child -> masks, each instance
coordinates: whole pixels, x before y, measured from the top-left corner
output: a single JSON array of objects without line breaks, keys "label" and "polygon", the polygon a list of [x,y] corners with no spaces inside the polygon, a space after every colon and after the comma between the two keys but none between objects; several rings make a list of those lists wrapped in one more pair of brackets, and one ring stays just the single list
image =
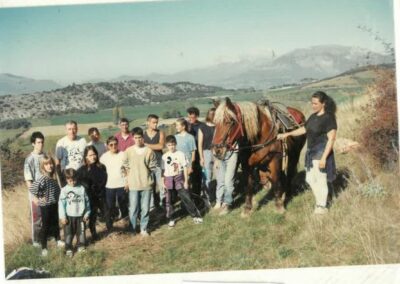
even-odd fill
[{"label": "child", "polygon": [[156,156],[153,150],[152,150],[144,145],[143,131],[140,127],[136,127],[132,131],[134,142],[134,146],[129,147],[124,153],[124,166],[127,171],[127,179],[129,190],[129,216],[134,233],[136,228],[136,220],[140,210],[140,226],[141,234],[144,238],[148,236],[149,211],[151,194],[154,182],[153,173],[157,165]]},{"label": "child", "polygon": [[192,172],[192,165],[195,161],[195,152],[197,148],[194,136],[190,134],[187,132],[188,128],[188,122],[183,118],[179,118],[176,122],[176,128],[177,134],[175,135],[176,145],[176,149],[184,154],[187,161],[188,174],[190,175]]},{"label": "child", "polygon": [[188,188],[188,175],[187,160],[183,152],[176,150],[177,142],[175,136],[171,135],[166,137],[166,144],[168,151],[162,157],[162,183],[166,198],[167,219],[169,220],[168,226],[172,227],[176,224],[172,217],[173,213],[173,207],[171,198],[172,196],[172,190],[176,190],[181,200],[189,214],[192,216],[195,224],[201,224],[203,220],[199,211],[192,200]]},{"label": "child", "polygon": [[89,221],[90,209],[89,200],[84,187],[76,184],[77,178],[77,172],[72,168],[65,170],[65,174],[67,185],[62,188],[61,191],[58,208],[60,221],[65,227],[64,232],[65,236],[66,256],[73,257],[72,246],[72,242],[75,235],[77,236],[77,251],[81,252],[85,251],[86,238],[85,237],[85,222]]},{"label": "child", "polygon": [[42,250],[42,256],[47,256],[48,253],[47,248],[47,241],[48,237],[53,236],[57,242],[57,247],[63,247],[65,243],[60,240],[60,233],[58,223],[57,203],[60,193],[60,188],[57,182],[55,172],[55,163],[53,158],[44,155],[40,161],[40,171],[42,176],[31,184],[29,189],[31,193],[38,201],[38,205],[42,216],[40,234],[39,234]]}]

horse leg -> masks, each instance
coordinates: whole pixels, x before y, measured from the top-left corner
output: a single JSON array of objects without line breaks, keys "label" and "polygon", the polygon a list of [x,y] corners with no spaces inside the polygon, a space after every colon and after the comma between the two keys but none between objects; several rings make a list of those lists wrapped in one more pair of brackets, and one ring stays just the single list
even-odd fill
[{"label": "horse leg", "polygon": [[284,207],[284,203],[285,195],[283,191],[282,183],[281,178],[282,180],[281,171],[281,162],[279,158],[280,157],[275,156],[271,161],[269,164],[269,168],[271,173],[270,176],[270,182],[271,180],[273,191],[274,189],[275,201],[276,209],[278,213],[284,213],[285,209]]},{"label": "horse leg", "polygon": [[252,201],[253,197],[254,175],[253,177],[253,167],[245,166],[242,169],[244,177],[246,181],[246,190],[245,203],[244,210],[241,214],[242,217],[248,217],[250,214],[253,207]]}]

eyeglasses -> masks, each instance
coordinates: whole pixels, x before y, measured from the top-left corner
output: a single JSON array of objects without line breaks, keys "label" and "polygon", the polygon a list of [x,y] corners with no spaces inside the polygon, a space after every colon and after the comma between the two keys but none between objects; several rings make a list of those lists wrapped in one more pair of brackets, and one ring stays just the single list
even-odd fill
[{"label": "eyeglasses", "polygon": [[113,146],[117,146],[117,143],[111,143],[109,144],[108,145],[108,146],[113,147]]}]

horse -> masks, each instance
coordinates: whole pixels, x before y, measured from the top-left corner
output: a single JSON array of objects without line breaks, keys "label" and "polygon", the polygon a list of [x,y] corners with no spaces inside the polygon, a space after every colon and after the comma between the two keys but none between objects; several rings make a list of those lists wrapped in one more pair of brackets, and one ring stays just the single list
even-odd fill
[{"label": "horse", "polygon": [[[306,138],[305,135],[294,137],[288,137],[285,142],[276,139],[280,126],[273,116],[270,108],[251,102],[242,102],[233,104],[229,98],[225,98],[221,103],[214,101],[216,109],[214,120],[215,126],[215,131],[212,143],[212,150],[215,158],[222,160],[225,156],[226,152],[233,149],[232,147],[238,143],[239,149],[239,156],[238,161],[241,165],[242,174],[245,182],[245,187],[247,186],[243,216],[250,215],[253,205],[252,201],[254,182],[257,174],[261,171],[265,184],[265,178],[269,181],[274,192],[276,209],[282,214],[285,210],[285,198],[290,192],[291,182],[297,171],[297,164],[299,160],[300,153],[305,143]],[[299,119],[300,124],[304,124],[305,116],[297,109],[288,107],[287,110]],[[286,165],[284,170],[281,170],[284,164]]]}]

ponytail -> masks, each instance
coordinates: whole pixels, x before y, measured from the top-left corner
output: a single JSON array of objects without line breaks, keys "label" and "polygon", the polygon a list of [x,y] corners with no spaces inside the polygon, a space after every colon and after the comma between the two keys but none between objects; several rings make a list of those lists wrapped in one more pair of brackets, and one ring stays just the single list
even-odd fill
[{"label": "ponytail", "polygon": [[324,108],[325,112],[326,112],[335,116],[337,109],[336,102],[329,96],[324,92],[322,91],[316,91],[312,96],[312,98],[316,98],[320,101],[319,102],[324,104],[325,106]]}]

